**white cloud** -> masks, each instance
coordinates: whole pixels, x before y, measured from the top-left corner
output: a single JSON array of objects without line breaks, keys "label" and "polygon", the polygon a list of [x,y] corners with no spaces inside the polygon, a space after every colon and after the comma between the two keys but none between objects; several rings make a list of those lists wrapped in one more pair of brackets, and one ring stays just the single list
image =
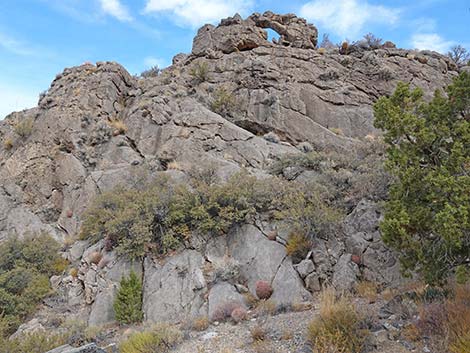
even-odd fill
[{"label": "white cloud", "polygon": [[165,59],[157,58],[153,57],[149,56],[151,57],[146,57],[144,60],[144,64],[146,68],[151,68],[156,66],[161,69],[166,67],[169,66],[169,65]]},{"label": "white cloud", "polygon": [[421,50],[431,50],[436,51],[441,53],[445,53],[449,50],[451,46],[455,44],[455,43],[451,41],[447,41],[438,34],[436,33],[417,33],[412,36],[411,40],[411,44],[413,48]]},{"label": "white cloud", "polygon": [[174,22],[181,26],[195,28],[207,23],[213,23],[225,17],[232,16],[236,13],[245,14],[250,11],[253,3],[252,0],[162,0],[148,0],[143,13],[166,14],[174,18]]},{"label": "white cloud", "polygon": [[1,47],[10,52],[18,55],[27,56],[33,55],[35,54],[33,50],[32,50],[25,44],[3,33],[0,33],[0,47]]},{"label": "white cloud", "polygon": [[7,115],[14,111],[20,111],[24,109],[33,107],[37,105],[38,99],[38,93],[34,92],[23,87],[18,87],[7,85],[0,85],[0,95],[2,98],[0,101],[0,120],[4,119]]},{"label": "white cloud", "polygon": [[396,8],[392,8],[379,5],[374,5],[370,4],[365,0],[316,0],[307,3],[301,7],[300,16],[304,17],[315,24],[319,24],[325,28],[344,38],[352,39],[363,33],[366,24],[375,23],[392,25],[399,20],[400,10]]},{"label": "white cloud", "polygon": [[132,21],[132,18],[127,9],[124,5],[121,4],[119,0],[99,0],[100,3],[103,11],[121,21],[128,21],[126,22]]}]

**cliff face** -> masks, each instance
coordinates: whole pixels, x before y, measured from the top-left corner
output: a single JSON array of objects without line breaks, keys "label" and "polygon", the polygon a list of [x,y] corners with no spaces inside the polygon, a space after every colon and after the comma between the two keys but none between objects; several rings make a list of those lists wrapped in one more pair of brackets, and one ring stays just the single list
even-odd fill
[{"label": "cliff face", "polygon": [[[143,173],[152,176],[164,173],[183,181],[192,166],[215,165],[221,181],[244,166],[255,175],[264,176],[270,165],[284,155],[301,154],[311,149],[345,151],[353,151],[366,136],[379,135],[373,126],[372,104],[378,97],[391,93],[400,80],[422,88],[428,96],[451,81],[457,69],[449,59],[434,52],[402,50],[389,46],[372,49],[363,43],[342,49],[316,49],[317,29],[294,15],[255,14],[244,20],[238,16],[223,20],[218,27],[207,25],[201,28],[194,40],[192,53],[175,55],[173,65],[154,76],[133,77],[118,63],[86,64],[65,70],[56,77],[36,108],[12,114],[0,123],[0,239],[10,234],[21,236],[28,232],[46,231],[63,241],[78,234],[84,211],[95,196],[120,184],[133,185]],[[66,251],[66,256],[81,269],[78,279],[67,277],[53,279],[53,283],[60,293],[63,311],[78,308],[75,312],[91,324],[105,323],[113,319],[112,300],[119,279],[132,268],[144,275],[144,308],[146,320],[177,320],[187,315],[210,313],[222,298],[241,299],[234,282],[209,280],[203,268],[207,262],[225,267],[227,252],[245,279],[244,285],[251,291],[256,280],[267,279],[273,284],[275,299],[280,303],[307,301],[323,281],[330,281],[346,287],[360,275],[388,283],[398,280],[397,265],[391,254],[381,245],[377,228],[380,212],[372,201],[362,200],[345,220],[345,236],[322,242],[304,262],[294,266],[285,253],[285,240],[271,241],[265,236],[273,226],[266,222],[235,229],[227,238],[215,238],[203,246],[184,250],[160,264],[148,258],[142,263],[132,264],[109,253],[109,265],[99,269],[86,258],[93,251],[101,251],[103,243],[92,245],[80,240]],[[266,27],[275,30],[281,36],[275,43],[267,41]],[[355,250],[365,257],[360,268],[350,259]],[[31,133],[18,134],[18,123],[32,124]],[[168,168],[170,162],[178,162],[179,170]]]}]

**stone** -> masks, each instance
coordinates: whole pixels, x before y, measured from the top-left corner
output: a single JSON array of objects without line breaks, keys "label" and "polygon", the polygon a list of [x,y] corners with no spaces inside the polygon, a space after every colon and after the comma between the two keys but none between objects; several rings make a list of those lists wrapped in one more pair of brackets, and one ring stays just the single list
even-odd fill
[{"label": "stone", "polygon": [[59,347],[45,353],[106,353],[106,351],[98,347],[97,347],[95,343],[91,343],[84,346],[76,348],[74,348],[68,345],[63,346]]},{"label": "stone", "polygon": [[321,291],[321,286],[319,278],[317,274],[315,273],[310,273],[305,279],[305,284],[307,289],[312,292],[316,292]]},{"label": "stone", "polygon": [[214,317],[214,313],[222,308],[225,304],[235,303],[246,309],[247,308],[244,299],[243,295],[238,292],[235,287],[229,283],[225,282],[220,282],[222,283],[218,283],[210,290],[208,298],[208,317],[210,318]]},{"label": "stone", "polygon": [[334,268],[334,271],[332,279],[332,284],[337,290],[342,291],[349,291],[353,289],[355,284],[357,281],[357,277],[359,273],[359,269],[357,265],[351,261],[351,254],[343,254],[340,258]]},{"label": "stone", "polygon": [[301,277],[303,279],[304,279],[315,270],[315,269],[314,265],[312,261],[308,259],[304,260],[299,263],[300,264],[294,265],[294,267]]},{"label": "stone", "polygon": [[245,279],[250,292],[254,294],[256,291],[256,281],[267,281],[273,288],[273,293],[271,299],[278,304],[288,304],[296,302],[301,302],[309,299],[310,295],[304,287],[301,279],[294,268],[291,259],[287,257],[284,246],[276,242],[270,241],[263,235],[259,229],[251,225],[245,225],[233,231],[229,236],[227,242],[230,255],[240,263],[240,276]]},{"label": "stone", "polygon": [[204,316],[206,310],[204,297],[208,291],[205,282],[202,270],[204,259],[199,252],[192,250],[184,250],[183,252],[166,259],[163,264],[156,263],[147,258],[144,263],[143,302],[144,317],[146,321],[155,322],[176,322],[191,316]]}]

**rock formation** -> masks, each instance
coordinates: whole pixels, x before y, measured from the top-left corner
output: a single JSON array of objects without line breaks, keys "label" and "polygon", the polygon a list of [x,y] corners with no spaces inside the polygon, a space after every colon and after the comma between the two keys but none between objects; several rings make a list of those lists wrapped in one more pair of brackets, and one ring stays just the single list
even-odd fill
[{"label": "rock formation", "polygon": [[[376,49],[353,45],[343,55],[336,49],[317,50],[317,28],[294,15],[278,15],[268,12],[243,19],[238,15],[224,20],[216,27],[207,24],[198,31],[191,54],[178,54],[170,66],[154,77],[133,77],[118,63],[103,62],[66,69],[56,77],[35,108],[11,114],[0,123],[0,138],[5,142],[0,147],[0,240],[14,233],[20,237],[29,232],[47,231],[60,241],[75,237],[79,231],[83,213],[95,196],[120,184],[131,186],[145,178],[165,174],[184,183],[192,165],[215,165],[221,181],[243,167],[258,176],[266,175],[269,166],[283,155],[304,153],[314,149],[350,150],[366,136],[379,134],[373,126],[372,104],[379,97],[392,92],[400,80],[423,88],[428,96],[451,81],[458,69],[449,59],[435,52],[397,49],[389,45]],[[225,237],[207,239],[159,262],[147,257],[142,263],[131,263],[108,252],[106,265],[100,267],[88,260],[88,255],[104,248],[103,242],[92,244],[80,240],[68,248],[65,255],[79,270],[78,277],[66,276],[52,279],[60,306],[63,315],[75,315],[93,325],[113,321],[112,300],[120,278],[132,269],[143,275],[144,283],[144,315],[148,321],[177,321],[189,316],[210,315],[216,306],[227,298],[242,301],[244,289],[253,292],[257,280],[269,281],[274,290],[272,299],[281,305],[309,300],[326,281],[342,289],[350,289],[358,276],[383,283],[399,281],[398,266],[393,256],[381,243],[378,225],[380,210],[375,202],[365,199],[355,206],[344,222],[344,233],[335,238],[319,240],[305,260],[295,266],[285,252],[285,235],[279,234],[276,241],[267,239],[275,225],[262,219],[233,230]],[[32,122],[32,132],[21,136],[14,130],[18,122]],[[228,94],[231,100],[221,109],[215,103],[221,89]],[[279,34],[279,40],[270,43],[265,28],[271,28]],[[179,168],[168,168],[170,162],[178,163]],[[125,128],[116,126],[116,120],[125,124]]]}]

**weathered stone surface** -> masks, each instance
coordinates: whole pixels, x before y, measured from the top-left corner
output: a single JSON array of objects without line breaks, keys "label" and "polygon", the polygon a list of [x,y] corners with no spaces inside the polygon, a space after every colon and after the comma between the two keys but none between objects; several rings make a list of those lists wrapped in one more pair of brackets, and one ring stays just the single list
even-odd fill
[{"label": "weathered stone surface", "polygon": [[269,240],[261,233],[259,229],[252,225],[245,225],[230,234],[227,240],[229,253],[240,265],[240,275],[246,282],[248,287],[252,293],[255,293],[255,285],[258,280],[270,282],[274,291],[271,297],[277,304],[286,303],[302,302],[310,298],[310,294],[306,291],[298,274],[294,269],[291,259],[287,257],[284,246]]},{"label": "weathered stone surface", "polygon": [[357,265],[351,261],[351,254],[343,254],[340,258],[337,264],[335,265],[332,280],[332,284],[337,290],[344,291],[348,291],[353,289],[357,279],[359,273],[359,269]]},{"label": "weathered stone surface", "polygon": [[303,279],[313,272],[314,272],[315,268],[313,262],[309,259],[308,259],[301,261],[299,264],[295,265],[294,266],[294,267],[299,274]]},{"label": "weathered stone surface", "polygon": [[186,250],[181,253],[169,258],[162,264],[154,263],[151,259],[146,259],[144,265],[144,284],[143,307],[145,319],[152,322],[177,322],[185,318],[204,314],[204,303],[205,305],[204,295],[208,292],[202,270],[204,259],[199,252],[191,250]]},{"label": "weathered stone surface", "polygon": [[59,347],[45,353],[106,353],[106,351],[98,347],[97,347],[95,343],[91,343],[84,346],[76,348],[66,345]]},{"label": "weathered stone surface", "polygon": [[241,307],[246,308],[244,297],[236,290],[235,286],[229,283],[225,282],[221,282],[212,287],[209,293],[208,300],[208,317],[213,318],[216,311],[221,309],[225,305],[231,303],[238,303]]},{"label": "weathered stone surface", "polygon": [[370,201],[362,200],[351,213],[346,218],[344,224],[346,235],[345,243],[347,251],[352,254],[360,257],[361,261],[361,269],[363,278],[369,281],[386,284],[398,284],[401,278],[399,262],[397,260],[398,256],[384,245],[381,240],[378,230],[381,214],[378,204]]},{"label": "weathered stone surface", "polygon": [[[192,54],[176,55],[172,65],[153,78],[133,77],[120,65],[112,62],[88,64],[66,69],[56,77],[35,108],[12,114],[0,122],[0,139],[14,141],[10,149],[0,143],[0,241],[12,234],[22,236],[31,232],[47,231],[60,241],[76,237],[80,229],[83,213],[97,195],[118,185],[132,186],[165,174],[177,182],[186,183],[193,165],[202,167],[213,166],[221,182],[243,168],[260,177],[265,177],[272,163],[287,154],[299,154],[321,149],[351,150],[363,136],[380,134],[373,126],[373,104],[379,96],[391,94],[400,80],[422,88],[427,99],[437,89],[446,85],[457,73],[457,67],[446,57],[434,52],[397,49],[389,43],[379,48],[368,48],[361,42],[346,55],[333,48],[324,52],[314,49],[317,39],[317,29],[294,15],[279,15],[268,12],[243,19],[238,15],[224,20],[218,26],[204,25],[195,37]],[[375,203],[363,200],[344,221],[344,233],[315,244],[312,255],[315,273],[308,262],[297,266],[298,274],[284,252],[288,231],[279,232],[270,240],[256,226],[246,225],[224,237],[192,240],[194,250],[186,250],[160,263],[147,259],[144,268],[144,310],[148,321],[176,321],[185,316],[208,312],[206,297],[211,287],[221,282],[244,285],[253,293],[256,280],[266,280],[274,286],[273,298],[280,302],[302,301],[309,296],[304,283],[311,292],[332,281],[341,287],[349,288],[357,274],[357,265],[348,260],[349,253],[358,256],[362,278],[386,284],[397,283],[400,278],[396,256],[383,246],[378,229],[380,211]],[[142,266],[121,262],[112,253],[107,264],[90,264],[89,255],[95,251],[103,251],[103,242],[91,246],[78,241],[65,254],[80,269],[77,280],[67,276],[54,282],[66,305],[93,323],[112,319],[109,302],[121,276],[133,269],[142,275]],[[235,104],[225,112],[216,112],[213,106],[215,91],[224,87]],[[315,179],[315,172],[288,168],[283,176],[303,183]],[[15,123],[29,118],[33,124],[32,134],[21,139],[14,131]],[[276,44],[267,40],[266,27],[275,30],[281,36]],[[114,118],[126,125],[127,131],[121,133],[111,126]],[[194,79],[196,67],[207,67],[207,74],[201,79]],[[179,164],[178,170],[168,170],[169,161]],[[206,274],[202,269],[207,263],[214,268]]]}]

